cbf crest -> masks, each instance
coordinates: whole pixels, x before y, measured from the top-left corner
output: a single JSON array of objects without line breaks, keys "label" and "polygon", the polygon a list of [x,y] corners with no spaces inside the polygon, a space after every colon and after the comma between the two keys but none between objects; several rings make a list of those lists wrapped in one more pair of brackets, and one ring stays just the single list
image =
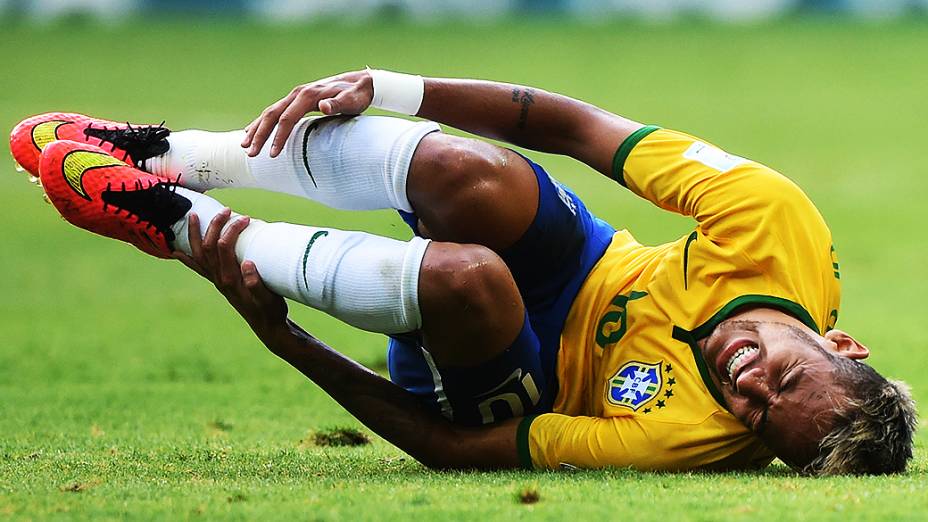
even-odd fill
[{"label": "cbf crest", "polygon": [[659,395],[663,386],[662,369],[663,360],[651,364],[635,361],[630,361],[622,366],[610,380],[607,396],[608,402],[614,405],[626,407],[635,411]]}]

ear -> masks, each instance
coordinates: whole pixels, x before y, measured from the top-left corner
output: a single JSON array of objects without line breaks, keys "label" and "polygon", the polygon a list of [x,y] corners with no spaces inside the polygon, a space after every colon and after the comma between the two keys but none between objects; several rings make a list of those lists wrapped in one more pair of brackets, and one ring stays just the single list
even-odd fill
[{"label": "ear", "polygon": [[869,349],[844,331],[834,329],[827,332],[823,337],[830,342],[828,348],[840,355],[852,359],[864,359],[868,357],[870,353]]}]

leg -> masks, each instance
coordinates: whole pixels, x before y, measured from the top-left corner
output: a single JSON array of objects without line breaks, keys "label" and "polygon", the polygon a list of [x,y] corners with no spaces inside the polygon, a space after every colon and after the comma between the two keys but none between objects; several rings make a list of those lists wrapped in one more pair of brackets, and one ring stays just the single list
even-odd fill
[{"label": "leg", "polygon": [[[517,335],[523,321],[524,309],[518,290],[505,263],[489,249],[480,246],[432,242],[417,238],[404,242],[363,233],[253,220],[238,238],[235,249],[239,261],[252,260],[270,288],[280,294],[334,316],[354,326],[383,333],[402,333],[420,329],[441,366],[466,366],[485,361],[506,348]],[[186,198],[191,202],[187,216],[173,225],[176,247],[189,253],[189,214],[196,213],[200,219],[200,230],[191,232],[203,236],[211,219],[223,211],[221,204],[210,196],[179,188],[175,197]]]},{"label": "leg", "polygon": [[460,424],[475,425],[487,424],[513,417],[519,417],[545,407],[542,398],[550,396],[548,373],[542,364],[539,340],[532,328],[518,289],[507,267],[500,257],[485,246],[432,242],[421,267],[419,292],[423,320],[420,334],[392,338],[387,360],[393,381],[420,397],[450,420]]},{"label": "leg", "polygon": [[313,200],[331,207],[349,210],[364,210],[394,208],[411,211],[406,195],[406,180],[412,155],[422,137],[440,129],[434,122],[414,122],[396,118],[372,116],[355,117],[305,118],[297,124],[279,156],[271,159],[267,148],[252,159],[239,145],[244,131],[214,132],[191,130],[177,132],[168,137],[169,152],[151,159],[144,165],[147,171],[174,179],[178,177],[183,186],[202,192],[214,188],[250,187],[285,193]]},{"label": "leg", "polygon": [[[417,330],[421,325],[418,291],[421,264],[429,242],[420,238],[405,242],[364,233],[283,223],[268,223],[253,219],[239,236],[234,248],[238,261],[253,260],[267,286],[276,293],[326,313],[358,328],[381,333],[399,333]],[[173,197],[186,199],[189,211],[171,227],[175,238],[173,247],[188,254],[192,252],[188,237],[205,236],[211,219],[225,211],[223,206],[210,196],[178,187]],[[192,230],[190,215],[195,213],[199,219],[199,230]]]},{"label": "leg", "polygon": [[169,137],[170,150],[164,155],[152,159],[145,165],[149,171],[174,178],[179,172],[181,184],[198,191],[226,187],[256,187],[305,197],[332,207],[352,210],[390,208],[418,213],[430,235],[447,241],[482,244],[498,251],[515,242],[532,222],[538,203],[538,185],[531,166],[516,153],[481,141],[444,135],[433,122],[415,122],[389,117],[361,116],[352,118],[306,118],[297,125],[279,157],[271,159],[265,151],[255,158],[248,158],[239,146],[241,131],[222,133],[193,130],[176,132]]},{"label": "leg", "polygon": [[[541,363],[538,339],[531,327],[520,293],[506,265],[499,256],[484,246],[426,241],[416,237],[408,243],[361,233],[253,220],[240,235],[234,249],[239,261],[253,260],[266,284],[276,292],[327,313],[359,328],[391,334],[416,331],[410,336],[422,341],[413,364],[427,377],[450,418],[468,424],[488,423],[532,411],[545,393],[547,377]],[[191,212],[203,217],[202,224],[224,211],[218,202],[205,195],[179,188],[176,195],[191,200]],[[172,227],[178,238],[189,235],[190,214]],[[190,245],[178,240],[175,246],[189,252]],[[191,234],[204,234],[202,227]]]},{"label": "leg", "polygon": [[[409,179],[409,197],[418,213],[403,216],[418,234],[446,241],[470,241],[492,247],[506,264],[520,292],[538,355],[532,359],[522,356],[517,363],[495,360],[476,367],[470,374],[471,379],[507,366],[514,374],[536,363],[539,370],[525,373],[532,379],[519,382],[507,378],[508,372],[497,373],[508,406],[495,401],[491,415],[482,409],[476,421],[449,411],[448,400],[441,400],[451,385],[438,379],[448,373],[439,365],[434,369],[422,339],[406,337],[391,339],[388,359],[393,380],[457,422],[488,422],[532,412],[548,411],[557,396],[556,361],[561,331],[574,298],[589,271],[607,248],[615,229],[591,215],[577,196],[551,178],[541,167],[514,153],[477,141],[432,134],[422,141],[413,159]],[[525,343],[520,334],[513,346]],[[517,396],[521,398],[521,404],[510,401]]]},{"label": "leg", "polygon": [[483,245],[501,253],[522,237],[534,219],[538,208],[539,186],[531,166],[516,153],[482,141],[435,133],[423,138],[412,159],[407,185],[407,194],[420,222],[420,231],[429,237],[439,240]]},{"label": "leg", "polygon": [[423,320],[421,330],[423,341],[439,368],[474,366],[491,359],[511,345],[521,329],[525,312],[521,297],[507,266],[495,253],[485,247],[450,243],[432,242],[423,261],[419,281],[419,302]]}]

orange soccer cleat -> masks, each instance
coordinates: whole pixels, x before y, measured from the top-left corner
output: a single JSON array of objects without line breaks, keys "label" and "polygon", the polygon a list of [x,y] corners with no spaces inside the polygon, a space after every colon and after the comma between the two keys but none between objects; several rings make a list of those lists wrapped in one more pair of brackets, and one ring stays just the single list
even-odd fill
[{"label": "orange soccer cleat", "polygon": [[112,156],[106,151],[94,145],[65,140],[48,143],[42,151],[39,164],[40,179],[48,198],[66,220],[79,227],[95,233],[130,243],[145,252],[157,257],[168,258],[172,251],[171,245],[176,236],[170,227],[185,215],[191,207],[191,201],[175,193],[176,183],[166,178],[141,171]]},{"label": "orange soccer cleat", "polygon": [[135,125],[94,118],[80,114],[55,112],[42,114],[28,118],[20,122],[12,131],[10,137],[10,147],[17,165],[31,174],[34,182],[39,175],[39,157],[43,147],[56,140],[69,140],[97,145],[105,149],[111,155],[140,168],[145,160],[164,153],[168,150],[169,145],[166,139],[171,131],[162,125]]}]

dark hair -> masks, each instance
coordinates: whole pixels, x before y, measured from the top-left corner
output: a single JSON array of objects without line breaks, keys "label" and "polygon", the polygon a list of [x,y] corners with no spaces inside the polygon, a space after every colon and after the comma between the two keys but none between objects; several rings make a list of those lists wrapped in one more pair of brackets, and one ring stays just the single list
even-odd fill
[{"label": "dark hair", "polygon": [[847,393],[847,401],[838,409],[834,424],[819,445],[819,455],[802,471],[813,475],[864,474],[877,475],[903,472],[913,455],[913,439],[917,423],[915,403],[907,385],[900,381],[889,381],[869,366],[849,358],[828,354],[835,366],[834,374],[837,382]]}]

